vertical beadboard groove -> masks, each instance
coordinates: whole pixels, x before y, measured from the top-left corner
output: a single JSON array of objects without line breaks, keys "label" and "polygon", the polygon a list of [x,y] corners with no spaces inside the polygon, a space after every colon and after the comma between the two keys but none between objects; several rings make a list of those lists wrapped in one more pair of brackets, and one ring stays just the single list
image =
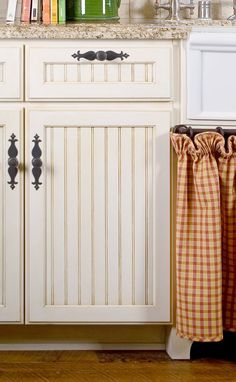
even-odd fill
[{"label": "vertical beadboard groove", "polygon": [[94,83],[95,82],[94,73],[94,66],[95,65],[91,64],[91,82]]},{"label": "vertical beadboard groove", "polygon": [[3,83],[6,79],[6,63],[4,63],[6,62],[2,63],[2,81]]},{"label": "vertical beadboard groove", "polygon": [[77,176],[78,184],[77,183],[78,191],[78,212],[77,210],[78,218],[78,305],[81,305],[81,127],[77,128],[77,166],[78,172]]},{"label": "vertical beadboard groove", "polygon": [[[46,83],[47,81],[47,70],[48,64],[46,63],[44,63],[43,68],[43,82]],[[2,82],[2,79],[0,79],[0,82]]]},{"label": "vertical beadboard groove", "polygon": [[121,78],[121,64],[119,64],[117,65],[118,69],[118,82],[120,83],[122,81]]},{"label": "vertical beadboard groove", "polygon": [[50,152],[51,156],[50,160],[51,164],[51,208],[50,206],[51,214],[51,304],[54,305],[55,297],[55,292],[54,287],[55,283],[54,270],[54,130],[51,126],[50,128],[51,142],[51,150]]},{"label": "vertical beadboard groove", "polygon": [[50,82],[54,82],[54,64],[50,64]]},{"label": "vertical beadboard groove", "polygon": [[64,65],[64,82],[67,82],[67,69],[68,67],[65,63]]},{"label": "vertical beadboard groove", "polygon": [[132,83],[135,82],[135,65],[133,64],[131,64],[131,81]]},{"label": "vertical beadboard groove", "polygon": [[67,165],[68,159],[67,154],[68,156],[67,149],[67,129],[68,128],[64,127],[64,304],[68,306],[68,213],[67,206],[68,202],[67,191],[67,180],[68,182]]},{"label": "vertical beadboard groove", "polygon": [[121,154],[121,127],[118,127],[118,304],[122,306],[122,237],[121,233],[122,227],[122,221],[121,211],[122,205],[121,207],[122,202],[121,197],[121,159],[122,161]]},{"label": "vertical beadboard groove", "polygon": [[108,82],[108,65],[106,64],[104,64],[104,81],[107,82]]},{"label": "vertical beadboard groove", "polygon": [[155,64],[153,64],[151,65],[150,63],[151,69],[149,76],[149,82],[154,83],[155,81],[155,77],[154,73],[155,71]]},{"label": "vertical beadboard groove", "polygon": [[146,127],[145,130],[145,304],[148,305],[149,289],[149,278],[148,269],[149,263],[148,242],[149,222],[149,217],[148,213],[149,209],[148,190],[148,179],[149,181],[148,174],[148,127]]},{"label": "vertical beadboard groove", "polygon": [[148,82],[148,76],[149,78],[148,73],[148,65],[149,64],[145,63],[145,82]]},{"label": "vertical beadboard groove", "polygon": [[155,74],[154,76],[155,70],[154,71],[156,64],[153,64],[152,67],[151,75],[152,81],[150,82],[154,83],[155,79]]},{"label": "vertical beadboard groove", "polygon": [[91,297],[92,305],[95,305],[96,300],[95,295],[95,270],[94,245],[94,127],[91,127],[91,267],[92,271],[91,288]]},{"label": "vertical beadboard groove", "polygon": [[104,154],[105,182],[105,305],[108,305],[109,301],[108,302],[109,298],[108,292],[109,294],[108,287],[108,280],[109,276],[108,271],[108,129],[109,128],[105,127],[104,142]]},{"label": "vertical beadboard groove", "polygon": [[135,236],[136,238],[135,231],[135,181],[135,129],[136,128],[132,127],[131,134],[131,150],[132,154],[131,155],[132,165],[131,170],[132,168],[132,304],[135,305]]},{"label": "vertical beadboard groove", "polygon": [[77,82],[81,82],[81,67],[78,63],[77,66]]}]

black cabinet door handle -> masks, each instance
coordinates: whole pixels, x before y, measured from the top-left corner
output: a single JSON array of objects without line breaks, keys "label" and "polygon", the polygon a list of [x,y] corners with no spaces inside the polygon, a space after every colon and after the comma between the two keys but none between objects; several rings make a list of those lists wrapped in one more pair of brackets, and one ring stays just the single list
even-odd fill
[{"label": "black cabinet door handle", "polygon": [[42,161],[41,158],[42,152],[40,147],[39,144],[41,141],[38,135],[37,134],[33,137],[35,138],[31,141],[34,143],[34,146],[32,150],[32,157],[33,157],[31,162],[32,164],[32,173],[34,178],[34,182],[32,182],[32,184],[36,190],[38,190],[40,185],[42,185],[42,182],[39,181],[39,179],[42,173],[42,168],[41,170],[42,165]]},{"label": "black cabinet door handle", "polygon": [[80,53],[80,49],[77,53],[72,54],[72,57],[80,61],[81,58],[83,58],[90,61],[98,60],[99,61],[110,61],[120,58],[122,62],[123,60],[128,58],[129,56],[129,54],[125,53],[124,54],[122,50],[120,53],[117,53],[113,51],[96,51],[98,52],[93,51],[89,51],[84,53]]},{"label": "black cabinet door handle", "polygon": [[8,173],[10,177],[10,181],[6,182],[10,185],[10,187],[13,191],[15,187],[15,186],[19,183],[15,181],[18,172],[18,168],[19,164],[17,157],[18,153],[18,150],[15,144],[18,140],[15,135],[14,133],[10,136],[9,143],[10,141],[10,146],[8,150]]}]

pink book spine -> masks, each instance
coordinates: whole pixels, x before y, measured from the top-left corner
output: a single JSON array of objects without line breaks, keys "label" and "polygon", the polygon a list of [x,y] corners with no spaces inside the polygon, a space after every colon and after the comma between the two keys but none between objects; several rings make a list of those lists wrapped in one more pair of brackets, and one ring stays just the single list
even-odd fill
[{"label": "pink book spine", "polygon": [[30,22],[31,6],[31,0],[23,0],[22,5],[21,21],[24,22],[28,22],[28,23]]},{"label": "pink book spine", "polygon": [[43,23],[46,24],[50,24],[51,20],[50,14],[51,15],[50,5],[51,1],[49,0],[43,0]]}]

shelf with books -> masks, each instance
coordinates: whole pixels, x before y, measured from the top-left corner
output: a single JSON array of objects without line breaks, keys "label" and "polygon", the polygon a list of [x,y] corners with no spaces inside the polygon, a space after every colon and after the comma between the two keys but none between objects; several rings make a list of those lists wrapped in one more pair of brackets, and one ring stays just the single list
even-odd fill
[{"label": "shelf with books", "polygon": [[42,23],[46,25],[51,24],[62,24],[66,23],[66,0],[1,0],[0,19],[1,21],[5,21],[8,23]]}]

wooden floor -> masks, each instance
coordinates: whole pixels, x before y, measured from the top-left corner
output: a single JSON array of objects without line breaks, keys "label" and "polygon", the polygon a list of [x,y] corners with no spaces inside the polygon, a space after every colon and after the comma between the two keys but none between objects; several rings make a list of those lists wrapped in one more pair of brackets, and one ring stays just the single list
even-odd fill
[{"label": "wooden floor", "polygon": [[165,352],[100,352],[56,351],[48,352],[0,352],[0,382],[7,382],[15,381],[20,382],[55,382],[117,382],[149,382],[149,381],[162,382],[236,382],[236,363],[228,361],[208,359],[203,359],[191,361],[173,361],[168,358]]}]

